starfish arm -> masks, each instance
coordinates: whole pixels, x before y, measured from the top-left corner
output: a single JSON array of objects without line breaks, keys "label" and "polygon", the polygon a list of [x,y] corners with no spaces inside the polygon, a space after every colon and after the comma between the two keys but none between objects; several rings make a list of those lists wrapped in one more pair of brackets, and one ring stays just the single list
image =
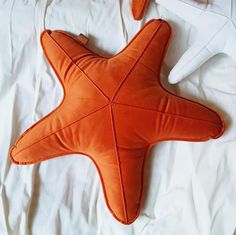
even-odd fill
[{"label": "starfish arm", "polygon": [[[127,46],[124,50],[123,50],[113,59],[118,61],[122,58],[132,58],[135,63],[131,63],[131,70],[138,63],[143,65],[149,69],[155,72],[159,72],[160,66],[167,48],[168,43],[171,37],[172,33],[170,25],[166,21],[160,20],[152,20],[147,23],[142,29],[132,40]],[[158,55],[164,55],[162,56],[156,56]],[[153,58],[157,58],[154,61]]]},{"label": "starfish arm", "polygon": [[226,21],[216,34],[208,42],[206,41],[201,43],[196,43],[187,50],[174,67],[171,71],[168,79],[170,83],[174,84],[180,81],[184,78],[191,74],[191,73],[197,69],[209,59],[215,55],[219,53],[224,53],[228,55],[232,58],[236,60],[236,47],[234,42],[236,39],[236,29],[234,25],[230,21]]},{"label": "starfish arm", "polygon": [[224,123],[221,117],[217,113],[210,109],[198,103],[179,97],[175,97],[174,95],[170,95],[166,102],[166,106],[163,113],[158,113],[156,119],[156,126],[158,126],[158,132],[156,136],[156,140],[174,140],[197,141],[205,141],[211,138],[219,138],[223,134],[224,130]]},{"label": "starfish arm", "polygon": [[149,1],[150,0],[132,0],[131,4],[131,8],[132,14],[135,20],[140,20],[142,19],[146,9],[148,7]]},{"label": "starfish arm", "polygon": [[[206,5],[197,3],[195,1],[189,0],[184,1],[178,0],[169,1],[167,0],[156,0],[156,2],[165,7],[172,12],[193,25],[197,28],[198,34],[196,41],[196,43],[187,50],[172,70],[169,75],[169,82],[173,84],[178,82],[189,75],[198,68],[209,59],[218,53],[227,52],[228,55],[234,58],[232,51],[226,49],[227,45],[225,42],[227,38],[231,38],[232,34],[228,33],[232,31],[227,31],[229,25],[234,25],[228,17],[214,12],[212,8],[215,8],[210,4]],[[205,5],[205,8],[199,7]],[[229,37],[224,36],[229,34]],[[231,46],[235,44],[233,43]]]},{"label": "starfish arm", "polygon": [[145,158],[148,148],[146,147],[138,149],[125,149],[117,147],[116,151],[113,155],[113,160],[109,160],[109,161],[105,158],[96,158],[95,162],[102,182],[104,194],[108,208],[116,219],[125,224],[131,224],[138,216],[140,212],[141,202],[142,199],[143,177]]},{"label": "starfish arm", "polygon": [[187,50],[182,56],[174,67],[170,72],[168,78],[169,83],[174,84],[178,83],[179,82],[183,79],[190,75],[193,72],[212,57],[218,53],[218,51],[210,49],[210,45],[208,45],[196,43]]},{"label": "starfish arm", "polygon": [[[119,141],[119,146],[125,148],[129,147],[136,148],[143,148],[151,143],[151,145],[160,141],[169,140],[200,141],[205,141],[211,138],[217,138],[221,136],[224,130],[224,124],[220,116],[213,111],[202,105],[186,99],[178,97],[172,97],[169,95],[160,99],[160,104],[158,109],[153,109],[121,104],[117,104],[115,109],[118,114],[115,119],[119,132],[117,132],[120,138]],[[125,134],[129,131],[129,135]]]},{"label": "starfish arm", "polygon": [[[10,157],[13,162],[19,164],[30,164],[38,162],[63,155],[75,153],[85,153],[90,145],[89,143],[93,141],[87,137],[87,130],[92,132],[94,129],[98,129],[96,123],[94,120],[94,115],[100,115],[98,118],[105,122],[105,118],[100,116],[101,110],[108,105],[91,102],[86,100],[83,100],[76,105],[73,105],[73,101],[70,99],[65,99],[58,107],[23,133],[19,138],[14,146],[10,149]],[[95,138],[96,134],[92,136]],[[103,125],[105,129],[105,123]],[[107,142],[109,140],[103,140]],[[99,138],[96,139],[98,142]]]},{"label": "starfish arm", "polygon": [[10,158],[14,163],[19,164],[30,164],[38,162],[54,157],[70,153],[72,151],[63,142],[63,141],[58,134],[60,130],[63,130],[65,126],[69,125],[72,121],[70,115],[67,114],[70,112],[70,107],[67,106],[65,101],[62,102],[57,108],[37,122],[23,133],[18,139],[14,146],[10,149]]},{"label": "starfish arm", "polygon": [[[25,132],[18,140],[15,145],[11,148],[10,153],[10,160],[16,164],[29,164],[38,163],[45,160],[72,153],[71,149],[66,145],[64,141],[59,134],[59,131],[50,133],[48,133],[44,136],[42,136],[41,131],[41,125],[36,125]],[[34,137],[38,130],[38,138]]]},{"label": "starfish arm", "polygon": [[83,72],[75,65],[80,59],[86,56],[92,56],[92,52],[83,46],[78,42],[75,37],[67,33],[60,31],[55,31],[45,30],[41,35],[41,44],[45,55],[50,65],[51,65],[63,86],[64,83],[72,80],[76,80],[77,76]]}]

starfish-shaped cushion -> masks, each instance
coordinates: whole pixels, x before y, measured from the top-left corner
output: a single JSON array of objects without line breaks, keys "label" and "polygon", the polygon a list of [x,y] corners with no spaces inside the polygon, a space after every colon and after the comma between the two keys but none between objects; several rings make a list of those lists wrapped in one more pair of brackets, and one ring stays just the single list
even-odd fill
[{"label": "starfish-shaped cushion", "polygon": [[86,155],[93,161],[100,175],[106,202],[109,209],[116,219],[125,224],[130,224],[136,219],[140,212],[143,183],[144,164],[149,150],[152,145],[161,141],[168,140],[203,141],[218,137],[223,133],[224,127],[222,120],[215,112],[202,105],[172,94],[163,88],[159,79],[159,75],[161,67],[171,34],[171,28],[167,22],[160,20],[151,20],[121,52],[110,58],[101,57],[88,49],[77,40],[77,38],[61,31],[53,31],[47,30],[42,33],[41,42],[46,57],[59,79],[64,91],[64,97],[61,103],[57,108],[26,131],[12,148],[10,152],[11,160],[17,164],[29,164],[68,154],[79,153]]}]

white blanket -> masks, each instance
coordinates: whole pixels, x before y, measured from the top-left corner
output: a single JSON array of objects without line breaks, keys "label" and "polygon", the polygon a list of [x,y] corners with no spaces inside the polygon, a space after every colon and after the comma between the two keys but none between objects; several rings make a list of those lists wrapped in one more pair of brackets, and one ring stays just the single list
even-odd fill
[{"label": "white blanket", "polygon": [[[177,85],[168,85],[167,80],[168,73],[195,39],[196,32],[193,26],[152,1],[144,21],[136,22],[131,18],[129,0],[0,0],[0,196],[0,235],[7,235],[174,235],[233,235],[236,225],[236,61],[222,54],[214,57]],[[161,17],[169,21],[173,28],[174,36],[163,67],[162,78],[164,86],[175,93],[207,105],[223,115],[227,128],[225,134],[219,139],[201,143],[179,142],[162,142],[152,149],[145,168],[144,193],[144,204],[139,218],[131,225],[122,225],[113,218],[106,206],[99,177],[91,160],[81,155],[70,155],[27,166],[15,165],[10,162],[8,156],[9,149],[20,134],[35,122],[57,106],[62,98],[62,90],[55,75],[43,56],[39,40],[40,34],[44,28],[65,30],[76,34],[83,33],[90,38],[89,47],[99,53],[111,55],[121,50],[148,19]]]}]

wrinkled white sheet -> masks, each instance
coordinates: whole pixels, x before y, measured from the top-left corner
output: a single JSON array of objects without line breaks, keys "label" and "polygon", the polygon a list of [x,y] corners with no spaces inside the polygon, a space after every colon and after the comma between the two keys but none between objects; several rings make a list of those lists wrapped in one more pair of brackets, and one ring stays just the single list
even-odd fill
[{"label": "wrinkled white sheet", "polygon": [[[217,55],[188,77],[177,85],[167,85],[167,75],[186,49],[190,47],[195,38],[196,32],[192,26],[164,8],[159,6],[153,0],[143,22],[135,22],[130,15],[129,0],[0,0],[0,168],[0,235],[148,235],[233,235],[236,225],[236,62],[224,55]],[[201,143],[179,142],[164,142],[155,146],[151,152],[145,168],[144,195],[144,205],[140,216],[133,225],[121,225],[112,217],[105,204],[99,177],[93,164],[88,158],[77,155],[65,156],[29,166],[20,166],[10,163],[8,156],[9,148],[23,131],[54,108],[59,103],[62,96],[62,90],[56,77],[43,56],[39,41],[40,32],[45,28],[66,30],[76,34],[83,33],[90,37],[89,46],[102,54],[114,54],[123,48],[144,23],[150,19],[159,17],[167,19],[173,27],[174,35],[163,69],[163,82],[167,88],[178,94],[203,103],[223,114],[227,127],[225,134],[219,139]]]}]

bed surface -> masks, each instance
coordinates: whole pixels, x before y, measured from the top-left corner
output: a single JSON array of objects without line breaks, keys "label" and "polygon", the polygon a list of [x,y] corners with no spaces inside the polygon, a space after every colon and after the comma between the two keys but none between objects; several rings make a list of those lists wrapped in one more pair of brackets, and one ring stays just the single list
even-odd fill
[{"label": "bed surface", "polygon": [[[167,78],[170,71],[184,52],[193,44],[196,38],[196,28],[167,9],[152,1],[144,19],[140,21],[134,21],[130,12],[130,1],[104,0],[50,0],[46,1],[36,0],[0,0],[0,121],[0,235],[7,235],[61,235],[111,235],[170,235],[175,234],[190,235],[233,235],[236,225],[236,61],[223,54],[218,54],[209,60],[193,73],[176,85],[168,85]],[[112,217],[106,206],[99,177],[91,160],[81,155],[68,155],[33,165],[23,166],[11,164],[8,155],[9,149],[21,133],[52,110],[60,103],[62,96],[62,89],[57,78],[43,56],[39,38],[44,28],[64,30],[76,34],[83,33],[90,38],[88,47],[103,55],[112,55],[121,50],[147,21],[153,18],[163,18],[171,24],[174,34],[162,71],[162,82],[167,89],[177,94],[199,102],[217,111],[224,117],[226,124],[225,134],[219,139],[201,143],[179,142],[163,142],[153,147],[149,155],[145,169],[144,192],[144,204],[139,218],[131,225],[122,225]]]}]

